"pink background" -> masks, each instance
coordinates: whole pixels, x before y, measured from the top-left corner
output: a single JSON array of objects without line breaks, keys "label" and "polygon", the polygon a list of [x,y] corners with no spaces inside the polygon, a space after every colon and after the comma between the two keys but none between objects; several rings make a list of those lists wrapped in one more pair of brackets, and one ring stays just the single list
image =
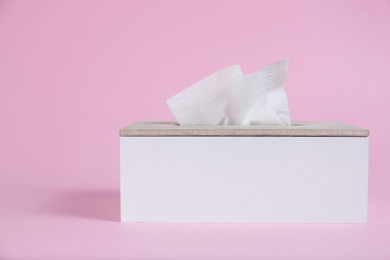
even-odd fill
[{"label": "pink background", "polygon": [[[390,65],[390,1],[0,1],[0,259],[285,259],[390,259],[390,162],[389,157]],[[343,121],[370,129],[369,224],[135,224],[119,222],[119,129],[135,120],[175,120],[164,100],[214,72],[238,63],[246,74],[286,57],[290,58],[286,88],[292,120]]]}]

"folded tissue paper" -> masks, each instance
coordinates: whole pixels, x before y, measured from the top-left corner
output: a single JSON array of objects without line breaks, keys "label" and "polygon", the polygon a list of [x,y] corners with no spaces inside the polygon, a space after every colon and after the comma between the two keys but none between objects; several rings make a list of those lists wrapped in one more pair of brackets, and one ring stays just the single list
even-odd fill
[{"label": "folded tissue paper", "polygon": [[180,125],[281,125],[291,125],[289,113],[287,97],[284,88],[285,79],[287,74],[288,66],[288,59],[287,59],[268,65],[251,74],[245,75],[244,76],[238,64],[219,71],[207,77],[177,94],[166,101],[174,115]]}]

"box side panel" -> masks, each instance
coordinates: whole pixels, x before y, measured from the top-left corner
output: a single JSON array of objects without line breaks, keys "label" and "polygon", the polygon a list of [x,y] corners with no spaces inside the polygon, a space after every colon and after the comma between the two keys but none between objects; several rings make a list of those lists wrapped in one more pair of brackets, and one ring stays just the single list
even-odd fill
[{"label": "box side panel", "polygon": [[368,138],[364,137],[143,137],[121,137],[121,220],[135,222],[269,222],[292,223],[366,223],[367,217]]}]

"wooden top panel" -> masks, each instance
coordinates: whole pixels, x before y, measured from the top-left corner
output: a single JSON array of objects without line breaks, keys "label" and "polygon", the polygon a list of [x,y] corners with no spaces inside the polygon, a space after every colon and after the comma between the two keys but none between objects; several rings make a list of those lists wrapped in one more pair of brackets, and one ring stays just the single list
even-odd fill
[{"label": "wooden top panel", "polygon": [[214,126],[204,125],[182,126],[174,121],[136,121],[120,130],[120,136],[124,137],[129,136],[305,136],[324,137],[328,136],[339,137],[365,137],[369,136],[369,130],[361,128],[341,122],[292,122],[292,126]]}]

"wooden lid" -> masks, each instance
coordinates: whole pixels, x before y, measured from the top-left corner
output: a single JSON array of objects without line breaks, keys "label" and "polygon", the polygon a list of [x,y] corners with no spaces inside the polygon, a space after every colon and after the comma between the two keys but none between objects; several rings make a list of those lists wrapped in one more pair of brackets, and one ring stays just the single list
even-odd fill
[{"label": "wooden lid", "polygon": [[292,122],[292,126],[235,126],[231,125],[227,126],[214,126],[204,125],[182,126],[174,121],[136,121],[120,130],[120,136],[124,137],[128,136],[305,136],[324,137],[328,136],[339,137],[365,137],[369,136],[369,130],[361,128],[341,122]]}]

